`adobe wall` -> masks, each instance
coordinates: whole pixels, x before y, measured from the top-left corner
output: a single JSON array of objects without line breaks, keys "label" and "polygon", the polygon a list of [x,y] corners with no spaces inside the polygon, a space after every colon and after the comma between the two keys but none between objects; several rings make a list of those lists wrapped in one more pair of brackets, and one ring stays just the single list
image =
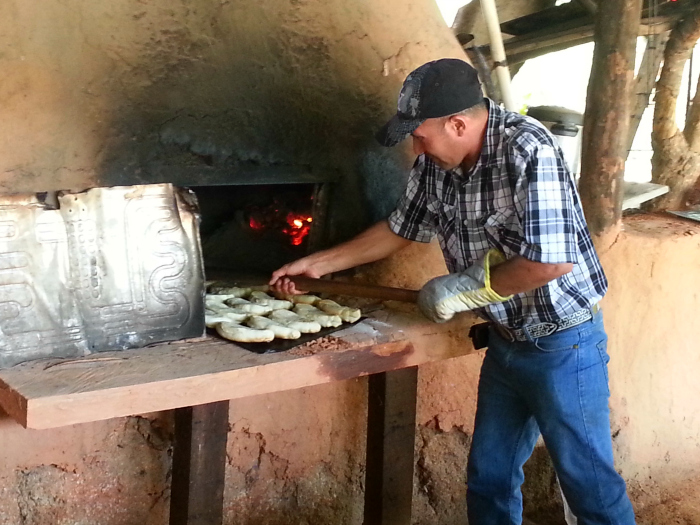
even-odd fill
[{"label": "adobe wall", "polygon": [[379,147],[372,135],[394,111],[397,93],[406,74],[426,60],[465,56],[432,0],[382,1],[261,0],[257,2],[188,0],[117,0],[109,2],[82,0],[44,0],[40,3],[9,0],[0,5],[0,192],[44,191],[151,182],[174,181],[182,185],[203,184],[197,173],[214,173],[204,184],[224,184],[238,172],[258,167],[336,176],[338,180],[330,227],[337,238],[344,238],[388,213],[395,203],[408,159],[404,151]]},{"label": "adobe wall", "polygon": [[612,422],[619,468],[626,478],[640,484],[648,483],[667,484],[697,476],[700,471],[700,382],[697,377],[700,366],[700,266],[700,224],[665,214],[631,216],[624,221],[624,229],[620,237],[603,259],[611,285],[609,294],[603,301],[611,351],[610,365]]}]

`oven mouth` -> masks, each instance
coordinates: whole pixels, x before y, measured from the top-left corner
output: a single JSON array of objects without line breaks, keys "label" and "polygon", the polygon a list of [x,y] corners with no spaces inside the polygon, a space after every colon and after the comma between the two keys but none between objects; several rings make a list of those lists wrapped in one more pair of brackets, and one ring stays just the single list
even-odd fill
[{"label": "oven mouth", "polygon": [[277,185],[194,186],[190,188],[197,197],[201,221],[200,233],[205,269],[208,276],[224,274],[269,276],[275,269],[306,255],[316,248],[323,229],[323,222],[318,201],[324,193],[318,184],[284,184]]}]

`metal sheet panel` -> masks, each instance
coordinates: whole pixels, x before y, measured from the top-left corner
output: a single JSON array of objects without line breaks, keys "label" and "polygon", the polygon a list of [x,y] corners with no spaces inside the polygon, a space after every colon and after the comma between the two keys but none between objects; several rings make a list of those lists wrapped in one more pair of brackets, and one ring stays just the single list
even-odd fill
[{"label": "metal sheet panel", "polygon": [[5,368],[24,361],[45,357],[66,357],[87,355],[93,352],[139,347],[156,342],[201,336],[204,332],[203,305],[203,269],[195,198],[190,191],[176,189],[169,184],[90,189],[86,192],[59,196],[59,209],[52,209],[32,196],[0,196],[0,367]]}]

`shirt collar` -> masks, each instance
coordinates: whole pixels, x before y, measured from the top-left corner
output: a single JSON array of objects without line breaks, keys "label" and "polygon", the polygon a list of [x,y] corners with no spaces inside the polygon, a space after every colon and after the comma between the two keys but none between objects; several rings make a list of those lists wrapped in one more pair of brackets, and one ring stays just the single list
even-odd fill
[{"label": "shirt collar", "polygon": [[504,120],[504,110],[492,100],[485,97],[484,99],[488,112],[488,118],[481,153],[475,165],[465,173],[461,173],[462,171],[460,166],[460,174],[467,179],[489,166],[497,163],[496,155],[500,138],[504,132],[505,127]]}]

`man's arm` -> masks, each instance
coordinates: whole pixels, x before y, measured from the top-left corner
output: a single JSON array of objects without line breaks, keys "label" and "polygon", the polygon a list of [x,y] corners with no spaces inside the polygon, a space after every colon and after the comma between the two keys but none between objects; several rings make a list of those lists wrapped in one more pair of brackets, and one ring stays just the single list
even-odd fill
[{"label": "man's arm", "polygon": [[318,278],[324,275],[382,259],[398,251],[412,242],[394,233],[389,227],[388,221],[384,220],[372,226],[351,240],[326,250],[320,251],[283,266],[274,272],[269,283],[279,292],[291,294],[297,292],[293,282],[285,276],[302,275]]},{"label": "man's arm", "polygon": [[572,271],[573,263],[552,264],[535,262],[521,256],[517,256],[491,269],[491,287],[495,292],[504,297],[530,291],[540,287]]},{"label": "man's arm", "polygon": [[564,263],[552,264],[535,262],[519,256],[507,261],[502,253],[492,248],[484,257],[462,272],[434,278],[423,286],[418,297],[418,305],[425,316],[436,322],[443,322],[452,318],[455,313],[471,310],[510,299],[512,295],[529,291],[540,287],[572,270],[573,263]]}]

